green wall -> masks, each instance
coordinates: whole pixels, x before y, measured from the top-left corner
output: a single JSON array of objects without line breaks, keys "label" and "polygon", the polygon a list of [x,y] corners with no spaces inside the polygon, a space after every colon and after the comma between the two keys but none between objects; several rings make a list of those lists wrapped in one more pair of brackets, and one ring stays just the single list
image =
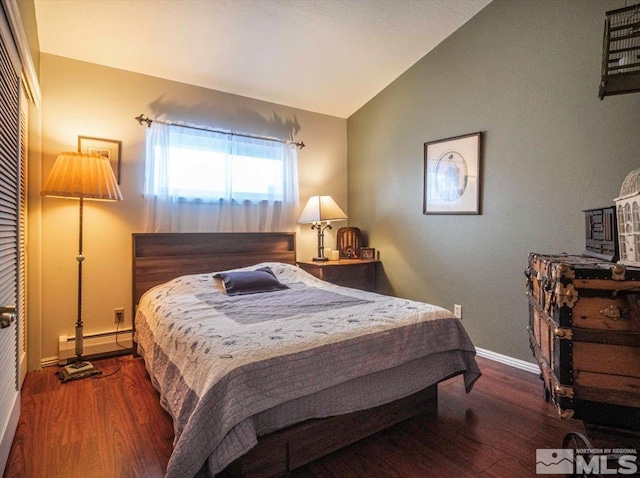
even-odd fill
[{"label": "green wall", "polygon": [[[584,249],[584,209],[612,205],[626,174],[640,165],[640,93],[597,99],[605,12],[625,6],[622,0],[495,0],[348,119],[348,186],[350,225],[361,227],[371,246],[379,249],[384,272],[380,291],[452,308],[454,303],[463,305],[463,323],[478,347],[532,362],[527,333],[528,314],[523,275],[529,251],[581,253]],[[482,215],[422,215],[424,142],[476,132],[483,132]]]}]

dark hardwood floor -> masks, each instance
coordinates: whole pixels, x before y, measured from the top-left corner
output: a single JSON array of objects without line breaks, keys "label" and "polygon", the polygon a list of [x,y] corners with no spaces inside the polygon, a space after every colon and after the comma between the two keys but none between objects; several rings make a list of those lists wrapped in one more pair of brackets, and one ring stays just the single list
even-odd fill
[{"label": "dark hardwood floor", "polygon": [[[553,408],[543,400],[542,384],[538,376],[484,359],[478,359],[483,374],[470,394],[465,394],[461,376],[440,385],[439,414],[436,420],[412,419],[290,473],[294,478],[321,477],[395,477],[399,478],[450,477],[535,477],[536,448],[561,448],[564,435],[569,431],[585,431],[581,422],[560,419]],[[102,378],[92,378],[61,384],[54,374],[57,369],[49,368],[28,374],[22,391],[21,416],[4,477],[55,478],[163,477],[172,448],[173,433],[170,416],[162,409],[141,360],[128,356],[93,362],[103,373]]]}]

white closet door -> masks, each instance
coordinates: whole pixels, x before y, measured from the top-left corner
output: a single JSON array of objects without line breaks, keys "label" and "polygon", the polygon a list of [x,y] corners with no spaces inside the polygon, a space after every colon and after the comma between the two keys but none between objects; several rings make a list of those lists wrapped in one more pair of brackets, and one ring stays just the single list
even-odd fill
[{"label": "white closet door", "polygon": [[[0,9],[0,247],[0,307],[13,307],[17,313],[20,308],[18,291],[19,250],[20,171],[20,64],[3,9]],[[17,424],[17,416],[19,412],[18,339],[18,320],[13,320],[0,328],[0,428],[3,434],[0,438],[0,467],[4,469]]]},{"label": "white closet door", "polygon": [[17,312],[18,322],[18,354],[19,388],[21,388],[27,373],[27,288],[27,215],[27,194],[28,124],[28,101],[24,88],[20,88],[20,162],[19,167],[20,175],[18,221],[18,242],[19,246],[18,253],[18,308]]}]

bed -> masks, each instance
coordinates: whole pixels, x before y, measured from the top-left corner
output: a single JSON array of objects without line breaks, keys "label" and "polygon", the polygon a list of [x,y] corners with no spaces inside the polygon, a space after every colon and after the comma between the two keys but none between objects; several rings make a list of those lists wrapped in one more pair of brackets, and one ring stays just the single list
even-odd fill
[{"label": "bed", "polygon": [[[133,235],[134,354],[141,355],[164,408],[171,414],[176,435],[166,477],[213,476],[220,474],[236,476],[271,476],[284,473],[419,413],[437,414],[437,383],[462,374],[467,393],[481,374],[475,361],[475,350],[461,324],[449,311],[432,305],[337,286],[319,280],[295,266],[295,235],[291,233],[163,233]],[[277,288],[254,293],[231,295],[245,278],[259,276]]]}]

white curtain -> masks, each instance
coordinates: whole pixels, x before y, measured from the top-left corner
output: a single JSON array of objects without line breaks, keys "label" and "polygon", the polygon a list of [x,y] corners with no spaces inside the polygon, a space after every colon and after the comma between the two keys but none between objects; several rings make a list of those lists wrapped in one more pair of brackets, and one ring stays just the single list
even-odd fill
[{"label": "white curtain", "polygon": [[[295,145],[272,141],[160,123],[156,121],[147,129],[145,179],[144,194],[146,205],[145,230],[149,232],[278,232],[294,230],[299,201],[297,165],[297,153]],[[277,186],[251,192],[252,179],[264,184],[265,176],[271,179],[267,182]]]}]

